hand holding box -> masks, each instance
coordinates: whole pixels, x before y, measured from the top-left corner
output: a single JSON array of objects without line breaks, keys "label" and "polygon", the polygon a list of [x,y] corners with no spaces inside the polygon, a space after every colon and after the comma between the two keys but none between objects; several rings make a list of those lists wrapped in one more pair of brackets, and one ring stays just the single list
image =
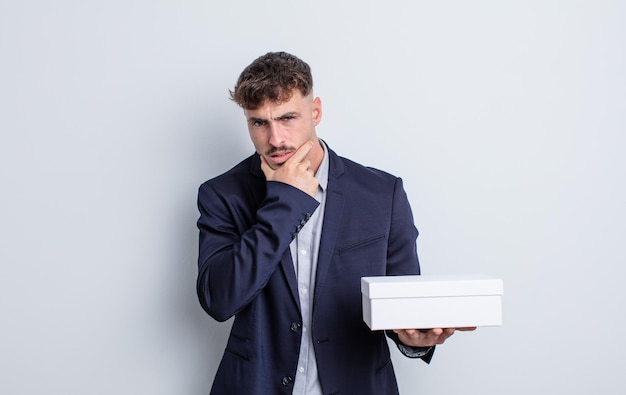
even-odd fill
[{"label": "hand holding box", "polygon": [[419,276],[391,276],[363,277],[361,281],[363,316],[364,321],[372,330],[397,329],[458,328],[484,326],[502,326],[502,306],[503,280],[494,277],[483,275],[458,275],[454,276],[428,275]]}]

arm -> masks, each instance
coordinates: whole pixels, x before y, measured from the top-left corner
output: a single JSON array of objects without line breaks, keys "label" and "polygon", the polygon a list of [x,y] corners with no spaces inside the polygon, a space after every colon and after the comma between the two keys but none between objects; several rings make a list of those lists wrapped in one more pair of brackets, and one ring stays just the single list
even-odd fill
[{"label": "arm", "polygon": [[242,219],[249,217],[252,203],[246,200],[244,196],[225,196],[206,182],[199,191],[198,206],[201,214],[198,224],[200,231],[199,271],[197,289],[201,305],[215,320],[224,321],[243,309],[266,285],[296,234],[310,217],[319,204],[313,197],[318,185],[317,179],[313,176],[307,156],[313,146],[313,142],[307,142],[277,169],[271,169],[261,155],[261,168],[266,177],[266,196],[256,212],[256,223]]},{"label": "arm", "polygon": [[[413,224],[413,218],[408,200],[400,179],[397,180],[395,190],[388,258],[388,275],[421,274],[416,251],[416,239],[418,234]],[[431,329],[398,329],[391,331],[386,331],[388,337],[393,340],[404,355],[411,358],[420,358],[429,363],[434,353],[435,345],[442,344],[458,330],[470,331],[476,328],[433,328]],[[396,269],[404,262],[414,262],[412,266],[406,267],[403,272]]]},{"label": "arm", "polygon": [[416,241],[419,233],[415,226],[411,208],[405,191],[403,187],[402,179],[397,178],[394,187],[394,191],[392,199],[392,209],[387,254],[386,275],[390,276],[397,275],[416,275],[420,274],[420,268],[417,253]]},{"label": "arm", "polygon": [[209,184],[205,184],[199,189],[198,204],[200,215],[198,225],[200,232],[197,290],[201,305],[216,320],[223,321],[231,317],[247,305],[266,285],[302,222],[307,220],[310,215],[318,206],[318,202],[307,194],[296,188],[280,182],[267,182],[267,194],[256,213],[256,222],[242,233],[238,229],[236,218],[242,208],[237,206],[236,202],[230,202]]},{"label": "arm", "polygon": [[434,346],[425,346],[423,347],[409,346],[404,343],[400,340],[399,335],[397,330],[387,330],[386,333],[388,337],[392,339],[397,346],[400,352],[405,356],[409,358],[419,358],[423,360],[427,363],[429,363],[433,356],[435,348]]},{"label": "arm", "polygon": [[[416,240],[418,236],[418,232],[414,225],[414,220],[408,199],[402,185],[402,180],[398,178],[395,186],[387,265],[387,275],[409,275],[420,274],[420,268],[416,248]],[[394,330],[396,331],[386,331],[387,336],[395,343],[402,354],[410,358],[420,358],[429,363],[434,353],[434,343],[424,342],[422,338],[415,342],[407,336],[406,331]],[[418,332],[417,336],[424,336],[423,332]]]}]

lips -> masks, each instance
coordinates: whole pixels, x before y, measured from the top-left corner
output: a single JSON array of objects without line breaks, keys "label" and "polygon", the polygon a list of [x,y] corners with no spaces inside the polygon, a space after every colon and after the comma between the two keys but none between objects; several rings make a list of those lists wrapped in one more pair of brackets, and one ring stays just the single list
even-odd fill
[{"label": "lips", "polygon": [[281,165],[293,155],[297,150],[295,147],[285,144],[278,146],[274,146],[269,149],[265,152],[265,158],[270,164],[274,169]]},{"label": "lips", "polygon": [[284,158],[289,156],[294,152],[290,151],[283,151],[279,152],[276,152],[271,154],[270,156],[273,158],[278,158],[276,159],[283,158]]},{"label": "lips", "polygon": [[290,150],[283,150],[279,151],[275,151],[268,154],[269,158],[274,162],[278,164],[281,164],[289,158],[296,151]]}]

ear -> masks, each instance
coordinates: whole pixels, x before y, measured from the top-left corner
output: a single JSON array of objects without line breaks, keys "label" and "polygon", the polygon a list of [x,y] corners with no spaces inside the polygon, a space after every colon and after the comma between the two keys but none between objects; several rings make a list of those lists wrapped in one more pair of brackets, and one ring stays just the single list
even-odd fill
[{"label": "ear", "polygon": [[316,97],[312,102],[312,117],[314,125],[315,126],[316,126],[321,122],[322,114],[322,105],[320,97]]}]

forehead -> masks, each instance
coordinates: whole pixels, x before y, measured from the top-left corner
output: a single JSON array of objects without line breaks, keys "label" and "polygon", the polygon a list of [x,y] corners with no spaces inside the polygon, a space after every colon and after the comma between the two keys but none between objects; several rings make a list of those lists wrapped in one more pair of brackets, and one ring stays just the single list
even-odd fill
[{"label": "forehead", "polygon": [[301,112],[305,109],[307,104],[311,101],[311,95],[303,96],[299,91],[295,90],[289,100],[276,102],[268,100],[264,101],[262,105],[255,109],[244,109],[244,113],[249,117],[269,118],[292,112]]}]

